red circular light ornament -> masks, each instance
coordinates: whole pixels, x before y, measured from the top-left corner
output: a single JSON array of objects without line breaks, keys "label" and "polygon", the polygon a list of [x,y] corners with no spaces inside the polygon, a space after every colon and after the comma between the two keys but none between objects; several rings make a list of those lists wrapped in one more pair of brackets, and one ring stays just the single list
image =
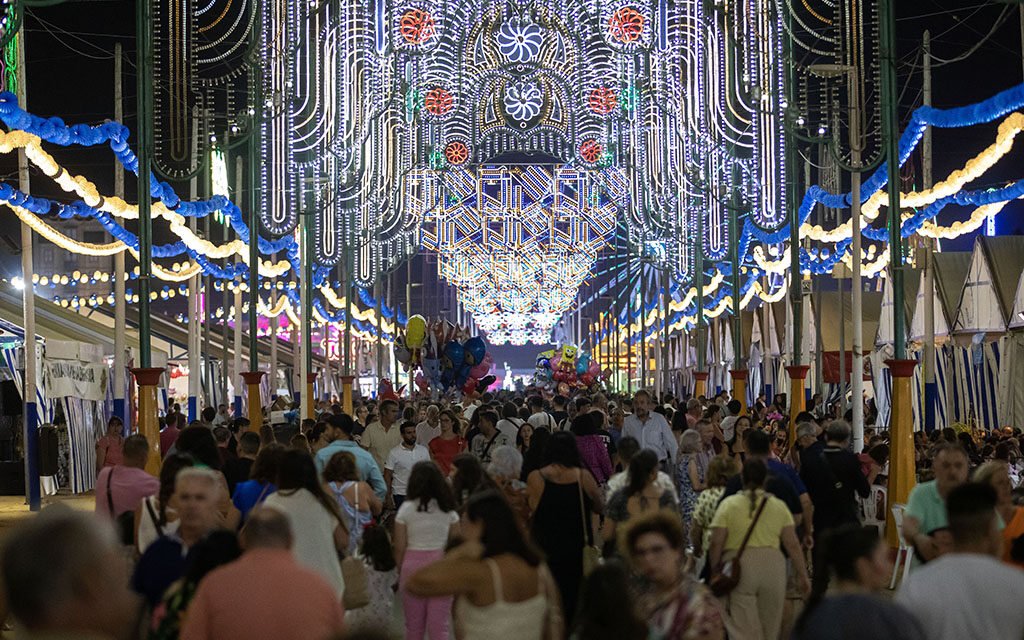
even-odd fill
[{"label": "red circular light ornament", "polygon": [[579,155],[586,163],[595,164],[600,159],[603,152],[603,145],[595,139],[589,139],[582,142],[579,147]]},{"label": "red circular light ornament", "polygon": [[619,9],[614,12],[609,19],[608,28],[610,36],[615,40],[623,44],[630,44],[639,40],[644,30],[645,18],[638,10],[633,7],[627,6]]},{"label": "red circular light ornament", "polygon": [[424,108],[433,115],[438,116],[442,116],[451,111],[454,105],[454,97],[448,90],[438,87],[427,92],[424,97]]},{"label": "red circular light ornament", "polygon": [[452,141],[447,144],[444,151],[445,156],[450,165],[460,165],[466,162],[469,156],[469,149],[466,144],[460,141]]},{"label": "red circular light ornament", "polygon": [[432,15],[428,12],[417,8],[413,8],[406,11],[402,16],[399,23],[399,31],[402,36],[409,44],[416,45],[420,45],[424,44],[432,38],[436,32],[436,26]]},{"label": "red circular light ornament", "polygon": [[590,92],[588,100],[589,108],[595,113],[599,115],[607,115],[615,111],[618,106],[618,98],[616,92],[612,89],[608,87],[597,87]]}]

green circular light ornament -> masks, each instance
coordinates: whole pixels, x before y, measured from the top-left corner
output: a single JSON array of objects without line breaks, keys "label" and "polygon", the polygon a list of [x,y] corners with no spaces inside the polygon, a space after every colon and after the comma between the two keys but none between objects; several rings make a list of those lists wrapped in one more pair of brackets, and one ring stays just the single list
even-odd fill
[{"label": "green circular light ornament", "polygon": [[443,169],[448,165],[443,150],[435,148],[431,152],[429,156],[429,164],[432,169],[437,170]]},{"label": "green circular light ornament", "polygon": [[422,91],[416,88],[410,88],[406,94],[405,103],[407,111],[414,113],[422,109],[424,105],[424,95]]},{"label": "green circular light ornament", "polygon": [[620,91],[619,100],[622,109],[627,112],[632,111],[638,107],[640,97],[639,92],[635,84],[628,84]]}]

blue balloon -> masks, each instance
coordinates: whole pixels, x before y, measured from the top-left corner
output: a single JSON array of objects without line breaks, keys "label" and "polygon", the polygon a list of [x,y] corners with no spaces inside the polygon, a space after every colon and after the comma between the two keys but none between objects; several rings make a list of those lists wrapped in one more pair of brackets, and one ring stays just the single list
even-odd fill
[{"label": "blue balloon", "polygon": [[576,368],[576,372],[578,375],[582,375],[588,371],[590,363],[590,355],[581,353],[577,358]]},{"label": "blue balloon", "polygon": [[462,366],[464,359],[464,350],[463,345],[455,341],[451,341],[446,345],[444,355],[441,360],[441,364],[442,370],[453,370]]},{"label": "blue balloon", "polygon": [[467,340],[464,345],[464,358],[466,363],[472,366],[480,363],[483,359],[486,353],[486,345],[483,339],[478,335]]}]

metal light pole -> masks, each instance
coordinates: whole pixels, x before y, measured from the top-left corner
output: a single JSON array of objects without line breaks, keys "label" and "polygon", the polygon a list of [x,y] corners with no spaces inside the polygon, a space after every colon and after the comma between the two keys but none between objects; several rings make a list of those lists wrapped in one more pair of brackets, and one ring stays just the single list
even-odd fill
[{"label": "metal light pole", "polygon": [[[822,65],[811,65],[809,72],[825,77],[846,76],[848,84],[849,114],[848,134],[851,162],[851,206],[852,264],[851,301],[853,319],[851,388],[853,419],[853,450],[858,453],[863,449],[864,439],[863,394],[863,314],[861,270],[862,237],[861,226],[861,177],[864,142],[861,135],[862,113],[860,78],[858,67],[850,65]],[[893,308],[903,305],[903,297],[894,297]],[[845,369],[841,366],[841,379],[845,378]]]},{"label": "metal light pole", "polygon": [[[113,411],[126,425],[130,424],[125,398],[127,385],[126,374],[126,331],[127,327],[126,316],[125,252],[121,251],[114,256],[114,294],[115,298],[114,339]],[[114,120],[123,124],[123,75],[122,70],[123,58],[122,45],[118,41],[114,48],[114,87],[115,91]],[[120,161],[114,159],[114,188],[115,196],[123,199],[125,194],[125,181],[124,168]]]},{"label": "metal light pole", "polygon": [[[893,359],[887,361],[892,377],[892,401],[889,427],[891,452],[890,456],[889,499],[893,504],[904,503],[916,482],[914,453],[911,381],[916,361],[906,359],[903,260],[900,208],[899,127],[898,111],[899,105],[896,65],[897,61],[894,0],[879,0],[881,80],[882,130],[887,160],[889,201],[888,210],[890,265],[892,284]],[[887,536],[890,546],[897,547],[898,539],[895,524],[890,515],[887,521]]]},{"label": "metal light pole", "polygon": [[152,4],[149,0],[136,0],[137,66],[137,188],[139,227],[139,346],[140,356],[138,366],[133,372],[139,385],[139,430],[147,439],[149,447],[146,471],[158,476],[161,464],[156,394],[156,387],[164,370],[152,367],[150,303],[152,270],[152,211],[151,178],[153,123],[153,87]]},{"label": "metal light pole", "polygon": [[137,26],[137,140],[138,178],[137,183],[139,223],[139,320],[140,364],[141,368],[151,368],[151,350],[150,299],[152,271],[151,167],[152,163],[153,111],[153,62],[151,1],[147,0],[136,0]]},{"label": "metal light pole", "polygon": [[[39,511],[41,507],[41,491],[39,467],[39,421],[36,390],[37,372],[35,317],[35,298],[33,278],[33,231],[26,222],[20,224],[21,236],[21,245],[24,346],[23,394],[24,406],[23,413],[24,459],[26,490],[26,500],[31,511]],[[27,95],[25,61],[25,30],[22,26],[17,37],[17,88],[19,105],[27,110]],[[29,166],[24,147],[18,149],[18,165],[19,187],[24,194],[31,194]]]},{"label": "metal light pole", "polygon": [[[934,276],[933,239],[924,238],[923,279],[922,284],[924,300],[924,323],[923,366],[925,393],[924,430],[930,431],[935,429],[936,404],[938,400],[938,392],[935,373],[935,331],[934,298],[935,289]],[[924,130],[922,141],[922,187],[929,190],[933,185],[932,166],[932,130],[930,126]],[[930,32],[925,30],[923,42],[923,104],[929,107],[932,103],[932,89],[930,39]],[[1024,29],[1024,5],[1021,5],[1022,27]]]},{"label": "metal light pole", "polygon": [[902,359],[906,356],[905,327],[903,256],[903,243],[901,233],[900,202],[899,132],[899,95],[897,83],[896,58],[895,15],[894,0],[879,0],[879,16],[881,24],[880,57],[882,62],[881,74],[882,127],[887,161],[888,179],[887,189],[889,198],[888,213],[890,264],[893,298],[893,346],[894,358]]},{"label": "metal light pole", "polygon": [[[188,384],[187,413],[190,422],[198,419],[200,410],[199,403],[199,396],[201,389],[200,336],[201,323],[199,314],[200,304],[200,284],[202,280],[201,272],[197,272],[188,281],[187,359],[189,372]],[[193,107],[191,156],[195,158],[199,151],[199,121],[198,107]],[[194,202],[198,196],[198,173],[189,179],[189,199]],[[188,222],[190,231],[195,235],[199,226],[197,217],[191,217]]]}]

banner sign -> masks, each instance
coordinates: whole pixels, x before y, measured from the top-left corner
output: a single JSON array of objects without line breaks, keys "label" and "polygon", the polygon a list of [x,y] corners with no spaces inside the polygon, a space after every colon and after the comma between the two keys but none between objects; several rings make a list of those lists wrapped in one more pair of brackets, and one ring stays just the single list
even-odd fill
[{"label": "banner sign", "polygon": [[89,363],[70,360],[56,360],[44,359],[44,378],[43,383],[47,396],[51,398],[71,397],[100,402],[105,400],[108,381],[108,368],[102,364]]}]

